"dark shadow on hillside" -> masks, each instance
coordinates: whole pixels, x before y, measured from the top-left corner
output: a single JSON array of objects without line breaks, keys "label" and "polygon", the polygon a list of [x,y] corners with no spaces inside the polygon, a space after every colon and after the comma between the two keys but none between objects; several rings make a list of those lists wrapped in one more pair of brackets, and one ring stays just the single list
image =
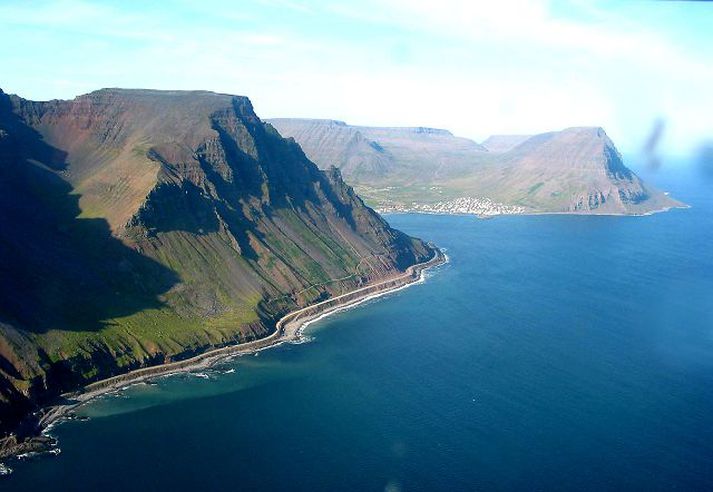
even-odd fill
[{"label": "dark shadow on hillside", "polygon": [[[73,188],[57,174],[66,169],[66,154],[44,142],[40,134],[26,124],[14,113],[11,98],[0,92],[0,320],[31,332],[44,332],[50,329],[71,330],[99,330],[111,319],[162,306],[159,297],[180,280],[175,272],[133,250],[111,235],[108,223],[102,219],[79,219],[79,196],[71,194]],[[20,110],[36,115],[42,106],[27,107],[33,103],[26,103]]]},{"label": "dark shadow on hillside", "polygon": [[137,219],[136,223],[142,224],[152,235],[162,232],[182,231],[198,235],[213,233],[219,231],[219,223],[215,213],[212,201],[199,187],[188,181],[184,181],[179,184],[171,183],[162,183],[151,192],[144,206],[136,215]]}]

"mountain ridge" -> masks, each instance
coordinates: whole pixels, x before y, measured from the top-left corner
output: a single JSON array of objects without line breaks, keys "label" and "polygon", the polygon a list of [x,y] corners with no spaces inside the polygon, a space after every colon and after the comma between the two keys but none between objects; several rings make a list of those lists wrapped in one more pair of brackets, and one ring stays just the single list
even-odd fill
[{"label": "mountain ridge", "polygon": [[[620,153],[601,127],[571,127],[563,130],[533,135],[493,135],[480,144],[471,140],[451,135],[435,144],[430,137],[421,137],[417,131],[403,132],[396,138],[390,137],[390,129],[351,126],[389,155],[389,163],[380,173],[354,172],[350,166],[344,166],[345,177],[372,206],[385,211],[439,211],[446,210],[483,215],[510,213],[643,214],[684,205],[646,184],[625,165]],[[330,135],[333,129],[319,126],[318,122],[307,123],[299,119],[276,119],[271,122],[282,134],[295,138],[309,156],[320,166],[349,162],[351,153]],[[340,127],[341,132],[347,131],[348,125]]]},{"label": "mountain ridge", "polygon": [[70,99],[36,102],[0,92],[0,273],[0,432],[7,432],[28,412],[62,392],[133,369],[186,358],[208,349],[262,338],[270,333],[277,318],[288,311],[394,275],[430,256],[432,250],[426,244],[395,230],[361,201],[336,168],[319,170],[293,141],[287,140],[257,117],[248,98],[202,91],[168,91],[104,89]]}]

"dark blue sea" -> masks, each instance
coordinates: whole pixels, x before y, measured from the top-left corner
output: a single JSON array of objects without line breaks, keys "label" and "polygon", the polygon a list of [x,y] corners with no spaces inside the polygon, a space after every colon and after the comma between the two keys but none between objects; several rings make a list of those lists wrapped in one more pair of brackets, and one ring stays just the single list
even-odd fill
[{"label": "dark blue sea", "polygon": [[9,463],[16,473],[0,483],[0,490],[97,490],[103,492],[133,490],[457,491],[464,490],[713,490],[713,183],[690,170],[672,170],[649,178],[693,208],[645,217],[518,216],[485,220],[456,216],[389,215],[392,225],[444,247],[451,262],[428,273],[425,282],[315,323],[308,328],[309,343],[283,346],[226,362],[204,373],[171,376],[100,399],[80,411],[90,420],[66,422],[52,430],[63,452],[56,457]]}]

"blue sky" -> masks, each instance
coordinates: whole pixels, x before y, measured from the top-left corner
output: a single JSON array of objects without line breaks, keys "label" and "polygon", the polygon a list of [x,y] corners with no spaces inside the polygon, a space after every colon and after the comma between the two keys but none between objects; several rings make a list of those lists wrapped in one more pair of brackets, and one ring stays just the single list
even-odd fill
[{"label": "blue sky", "polygon": [[665,120],[664,143],[668,153],[689,153],[703,140],[713,138],[713,2],[499,2],[403,0],[323,1],[274,0],[226,2],[206,0],[166,2],[126,1],[0,1],[0,88],[33,99],[69,98],[103,87],[132,87],[212,90],[250,96],[260,116],[324,117],[344,120],[353,124],[443,127],[459,135],[481,140],[493,133],[533,133],[582,125],[603,126],[623,151],[639,150],[657,119]]}]

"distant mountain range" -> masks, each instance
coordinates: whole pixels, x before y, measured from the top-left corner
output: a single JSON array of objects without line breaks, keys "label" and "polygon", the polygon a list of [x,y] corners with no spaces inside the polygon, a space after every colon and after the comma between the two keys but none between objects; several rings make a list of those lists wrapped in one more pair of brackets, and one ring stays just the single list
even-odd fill
[{"label": "distant mountain range", "polygon": [[602,128],[582,127],[535,135],[495,135],[480,144],[468,139],[457,137],[445,130],[419,127],[411,128],[390,128],[355,126],[332,120],[278,118],[268,120],[284,137],[292,137],[301,145],[307,156],[321,167],[334,165],[342,169],[345,180],[354,186],[367,203],[383,211],[412,211],[474,213],[481,215],[512,213],[643,214],[683,205],[659,190],[647,185],[623,163],[621,155]]},{"label": "distant mountain range", "polygon": [[276,318],[295,308],[401,272],[433,254],[426,244],[391,228],[344,183],[337,168],[320,171],[293,141],[286,140],[257,117],[248,98],[202,91],[193,92],[105,89],[65,101],[36,102],[0,92],[0,436],[38,405],[64,391],[132,369],[182,359],[214,347],[258,339],[274,331]]}]

